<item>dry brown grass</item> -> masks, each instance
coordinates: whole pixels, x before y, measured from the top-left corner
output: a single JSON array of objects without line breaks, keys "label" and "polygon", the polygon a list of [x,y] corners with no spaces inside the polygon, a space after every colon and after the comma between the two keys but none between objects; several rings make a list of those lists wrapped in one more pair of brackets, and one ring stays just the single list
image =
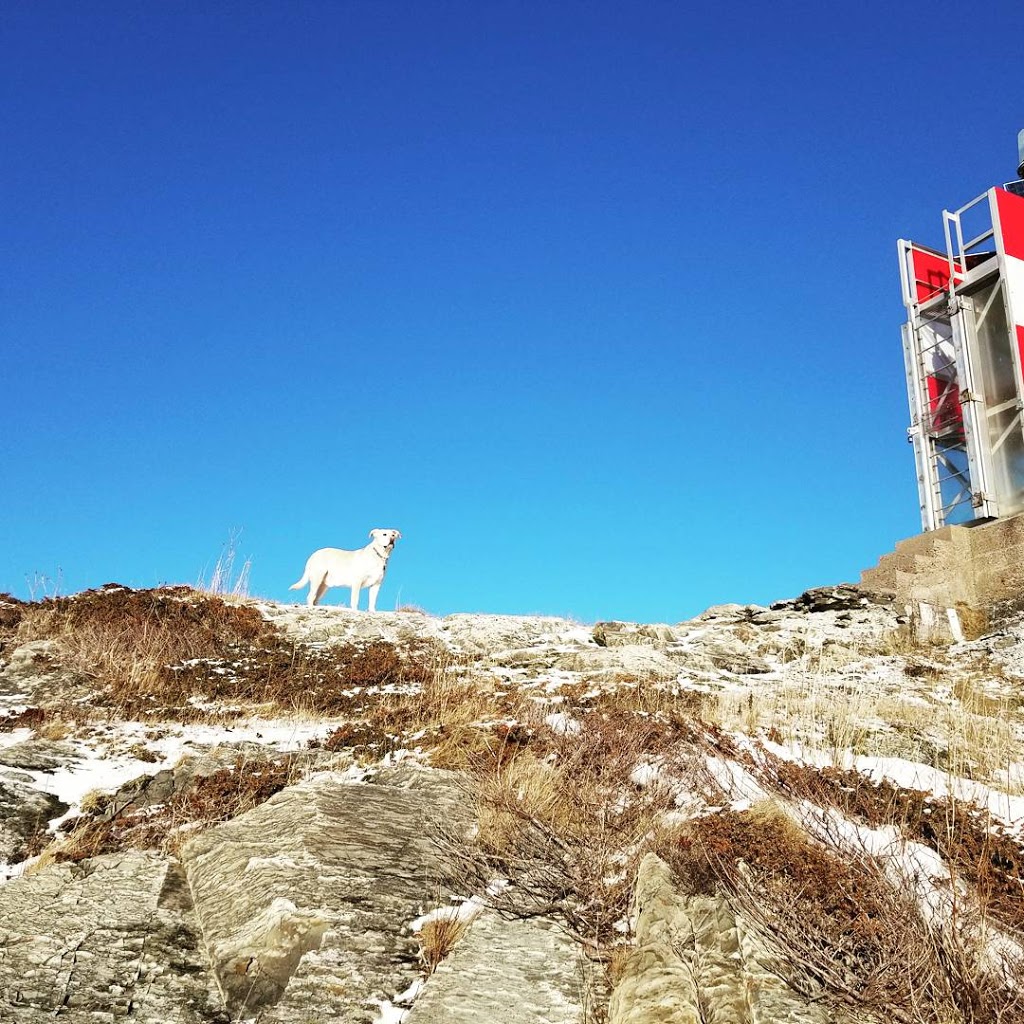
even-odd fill
[{"label": "dry brown grass", "polygon": [[502,911],[514,914],[556,913],[595,956],[605,956],[617,937],[616,924],[627,914],[634,869],[662,815],[674,805],[669,788],[637,786],[632,777],[639,763],[670,759],[674,771],[682,771],[687,762],[682,748],[692,745],[691,725],[684,721],[635,711],[609,713],[607,700],[603,710],[585,710],[577,720],[578,731],[557,733],[538,725],[524,742],[508,743],[469,765],[478,806],[478,832],[471,847],[451,836],[445,844],[453,861],[453,885],[479,892],[493,876],[509,877],[515,883],[492,901]]},{"label": "dry brown grass", "polygon": [[44,721],[35,730],[37,737],[52,741],[61,741],[66,739],[74,732],[74,723],[55,718]]},{"label": "dry brown grass", "polygon": [[[185,720],[236,715],[257,706],[287,713],[364,716],[384,702],[403,707],[401,696],[389,697],[387,691],[408,692],[435,685],[440,655],[430,643],[410,642],[400,647],[381,641],[360,645],[307,646],[291,641],[263,619],[256,607],[179,587],[140,591],[112,587],[24,606],[13,635],[14,644],[36,639],[54,639],[59,643],[61,667],[95,686],[95,701],[104,715]],[[61,715],[76,717],[89,714],[89,703],[74,707],[68,702],[58,708]]]},{"label": "dry brown grass", "polygon": [[453,914],[437,914],[425,922],[417,935],[420,947],[420,957],[428,975],[433,974],[439,965],[451,952],[464,935],[471,922]]},{"label": "dry brown grass", "polygon": [[[895,756],[925,764],[951,774],[986,782],[1000,788],[1008,786],[1008,769],[1024,758],[1021,737],[1024,725],[1019,704],[1019,681],[1006,676],[1005,669],[988,654],[967,655],[950,665],[939,650],[901,658],[900,666],[907,677],[907,685],[899,688],[895,680],[885,686],[864,685],[859,673],[798,675],[766,691],[755,688],[725,691],[706,703],[701,714],[725,729],[766,736],[780,743],[799,743],[804,749],[825,752],[833,763],[845,763],[852,755]],[[950,688],[956,700],[947,699]]]},{"label": "dry brown grass", "polygon": [[0,655],[2,655],[14,637],[25,611],[26,604],[8,593],[0,591]]},{"label": "dry brown grass", "polygon": [[221,658],[242,646],[263,642],[272,632],[257,611],[250,607],[230,607],[218,598],[199,595],[185,587],[137,591],[112,586],[72,597],[49,599],[26,607],[16,629],[15,643],[48,638],[59,642],[63,667],[81,676],[88,677],[104,688],[111,702],[128,707],[164,703],[170,683],[166,666],[191,660]]},{"label": "dry brown grass", "polygon": [[[506,914],[559,914],[593,956],[614,966],[619,935],[615,924],[626,918],[636,863],[647,848],[662,853],[692,890],[722,893],[776,952],[772,968],[809,999],[839,1004],[903,1024],[1007,1024],[1021,1020],[1018,995],[1024,971],[1012,955],[993,962],[986,947],[992,924],[1020,935],[1022,849],[967,807],[925,800],[924,795],[872,783],[857,773],[803,768],[736,746],[724,732],[694,717],[703,704],[629,683],[616,693],[580,687],[570,711],[580,731],[561,736],[535,722],[499,758],[493,750],[468,759],[478,806],[478,833],[472,847],[450,837],[444,842],[453,864],[453,885],[478,892],[497,875],[513,883],[491,902]],[[672,820],[674,788],[638,787],[631,778],[638,763],[658,764],[679,785],[714,805],[724,801],[707,767],[707,756],[734,760],[792,801],[837,808],[856,823],[899,826],[906,838],[936,849],[953,874],[944,926],[923,917],[913,889],[896,889],[880,861],[814,840],[790,817],[764,806],[744,815],[726,811],[697,819],[681,835]],[[970,900],[957,896],[959,885],[971,890]]]},{"label": "dry brown grass", "polygon": [[944,645],[921,639],[912,625],[907,623],[886,632],[879,643],[875,653],[884,656],[909,656],[924,653],[934,653]]},{"label": "dry brown grass", "polygon": [[[808,994],[884,1012],[899,1024],[1007,1023],[1021,1019],[1009,989],[1016,965],[1004,959],[1005,977],[984,962],[981,940],[987,921],[1024,936],[1023,849],[974,809],[869,781],[853,772],[812,769],[741,751],[720,726],[777,731],[780,740],[810,721],[817,740],[838,757],[876,741],[865,722],[880,718],[895,732],[947,731],[942,754],[956,769],[981,775],[1011,758],[1013,737],[980,665],[977,685],[955,690],[962,706],[945,709],[862,692],[830,670],[853,656],[844,648],[800,653],[822,669],[816,685],[716,699],[655,680],[619,679],[617,685],[571,684],[560,689],[570,731],[554,731],[544,718],[553,706],[486,675],[429,643],[304,646],[284,638],[250,606],[177,588],[165,591],[108,590],[0,610],[0,627],[19,640],[54,637],[72,669],[96,681],[110,714],[196,718],[246,703],[348,718],[319,746],[371,760],[399,747],[420,747],[433,765],[465,772],[479,809],[475,843],[447,837],[455,890],[480,892],[498,875],[513,883],[491,902],[507,914],[558,914],[595,957],[614,961],[619,925],[628,913],[635,865],[649,847],[663,854],[694,889],[721,892],[780,949],[776,970]],[[788,800],[837,809],[857,823],[897,826],[905,837],[935,849],[973,900],[956,905],[956,926],[941,934],[921,918],[909,895],[895,892],[878,864],[865,856],[845,859],[772,810],[707,815],[681,834],[666,827],[680,785],[709,806],[726,802],[708,768],[708,756],[736,761]],[[109,814],[101,800],[46,857],[75,860],[124,847],[173,849],[196,829],[241,813],[290,781],[291,766],[239,766],[199,781],[159,810]],[[907,682],[948,682],[941,649],[892,637],[887,643],[908,655]],[[420,936],[424,964],[432,971],[458,939],[464,923],[438,917]],[[57,735],[74,719],[57,706],[5,720],[0,728],[24,724]],[[633,777],[638,764],[663,769],[673,786],[641,785]]]}]

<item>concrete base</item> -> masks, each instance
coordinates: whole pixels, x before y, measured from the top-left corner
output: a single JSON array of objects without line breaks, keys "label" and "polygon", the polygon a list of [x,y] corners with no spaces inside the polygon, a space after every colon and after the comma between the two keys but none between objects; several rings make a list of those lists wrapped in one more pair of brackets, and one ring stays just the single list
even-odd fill
[{"label": "concrete base", "polygon": [[[1008,518],[984,521],[962,526],[949,526],[899,541],[894,551],[882,557],[877,566],[861,573],[861,589],[865,592],[892,598],[897,604],[906,606],[921,620],[935,621],[937,629],[952,634],[956,640],[958,627],[967,635],[979,635],[989,624],[1024,608],[1024,513]],[[941,625],[943,619],[950,624],[948,629]]]}]

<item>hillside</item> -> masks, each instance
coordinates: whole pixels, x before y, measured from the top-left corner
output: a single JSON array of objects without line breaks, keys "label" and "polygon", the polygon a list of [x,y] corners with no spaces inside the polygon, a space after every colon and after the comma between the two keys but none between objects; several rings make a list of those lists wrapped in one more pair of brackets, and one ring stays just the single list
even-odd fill
[{"label": "hillside", "polygon": [[216,597],[185,588],[136,591],[113,585],[68,598],[0,604],[0,1022],[201,1021],[562,1024],[785,1021],[1022,1022],[1024,759],[1021,754],[1024,623],[1014,619],[957,644],[919,641],[899,609],[849,587],[825,588],[770,607],[723,605],[681,624],[579,623],[548,617],[366,613]]}]

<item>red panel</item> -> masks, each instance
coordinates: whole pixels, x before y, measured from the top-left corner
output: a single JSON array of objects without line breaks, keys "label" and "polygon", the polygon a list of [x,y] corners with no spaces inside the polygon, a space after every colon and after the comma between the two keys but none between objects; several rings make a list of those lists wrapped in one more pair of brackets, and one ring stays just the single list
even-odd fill
[{"label": "red panel", "polygon": [[938,434],[953,432],[958,435],[963,435],[963,414],[960,402],[960,389],[955,382],[930,375],[926,379],[929,401],[929,408],[932,432]]},{"label": "red panel", "polygon": [[995,189],[997,207],[1002,236],[1004,254],[1024,260],[1024,197],[1020,197],[1001,189]]},{"label": "red panel", "polygon": [[915,280],[916,295],[918,303],[924,302],[948,288],[949,280],[949,266],[947,258],[913,247],[911,251],[913,272]]}]

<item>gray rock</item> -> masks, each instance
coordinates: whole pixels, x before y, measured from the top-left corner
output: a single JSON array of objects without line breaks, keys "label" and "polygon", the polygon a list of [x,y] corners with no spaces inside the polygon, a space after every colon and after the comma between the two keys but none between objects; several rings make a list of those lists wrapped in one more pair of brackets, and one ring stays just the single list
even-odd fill
[{"label": "gray rock", "polygon": [[469,823],[466,799],[449,773],[412,768],[381,772],[370,782],[354,782],[338,774],[322,774],[282,791],[260,807],[200,835],[183,849],[182,856],[214,970],[230,1010],[238,1016],[259,1012],[262,1024],[335,1018],[369,1024],[376,1016],[373,1001],[406,989],[418,974],[418,948],[407,926],[440,891],[443,865],[431,837],[432,826],[440,821]]},{"label": "gray rock", "polygon": [[537,670],[553,668],[558,656],[557,652],[548,647],[536,647],[510,650],[502,653],[501,659],[493,659],[492,663],[499,664],[504,668],[527,668]]},{"label": "gray rock", "polygon": [[51,639],[41,639],[20,645],[11,652],[0,672],[0,706],[39,705],[59,694],[63,695],[81,691],[71,674],[60,665],[61,648],[58,642]]},{"label": "gray rock", "polygon": [[104,799],[104,809],[100,817],[104,820],[110,820],[120,814],[166,803],[179,791],[180,786],[176,784],[176,771],[168,769],[164,769],[153,774],[140,776],[122,785],[109,799]]},{"label": "gray rock", "polygon": [[602,647],[616,647],[640,645],[647,646],[662,646],[675,638],[670,626],[657,624],[645,625],[610,621],[597,623],[593,628],[592,633],[595,642]]},{"label": "gray rock", "polygon": [[692,620],[681,622],[679,626],[689,626],[693,621],[697,623],[711,621],[718,623],[738,622],[747,621],[754,615],[765,610],[760,606],[731,603],[724,603],[711,606]]},{"label": "gray rock", "polygon": [[557,658],[556,667],[563,670],[613,676],[620,675],[629,677],[671,679],[677,677],[681,666],[665,653],[648,646],[629,646],[610,648],[595,647],[566,652]]},{"label": "gray rock", "polygon": [[700,1024],[711,1019],[719,1024],[826,1024],[848,1019],[834,1008],[802,998],[762,966],[767,950],[756,934],[735,917],[725,900],[719,897],[685,896],[677,892],[668,865],[653,854],[646,854],[638,870],[635,893],[637,919],[635,945],[623,967],[609,1005],[608,1024]]},{"label": "gray rock", "polygon": [[488,1024],[499,1021],[503,1024],[578,1024],[585,1018],[586,994],[593,982],[578,945],[551,921],[543,918],[507,921],[492,912],[485,912],[473,923],[468,932],[428,980],[405,1024]]},{"label": "gray rock", "polygon": [[28,855],[25,844],[38,833],[45,830],[49,821],[68,810],[68,806],[55,796],[37,789],[32,778],[13,771],[0,772],[0,862],[11,864],[24,860]]},{"label": "gray rock", "polygon": [[57,1016],[70,1024],[90,1024],[127,1017],[150,1024],[220,1022],[228,1024],[211,977],[205,969],[186,884],[180,868],[166,857],[135,852],[95,858],[81,864],[53,864],[0,886],[0,1020],[14,1024],[40,1024]]},{"label": "gray rock", "polygon": [[23,691],[30,681],[53,671],[57,656],[58,646],[54,640],[37,640],[19,645],[10,652],[0,672],[0,696],[6,697]]},{"label": "gray rock", "polygon": [[701,1024],[698,982],[690,966],[674,949],[677,935],[686,928],[686,918],[667,865],[653,854],[647,854],[639,867],[634,898],[637,914],[635,945],[624,963],[610,1001],[608,1013],[609,1024]]},{"label": "gray rock", "polygon": [[814,613],[828,611],[844,611],[861,609],[872,603],[873,598],[854,584],[843,583],[832,587],[812,588],[793,600],[776,602],[771,605],[772,610],[792,609]]},{"label": "gray rock", "polygon": [[68,765],[79,759],[79,753],[73,745],[56,741],[37,739],[31,739],[0,749],[0,765],[31,771],[52,771],[57,768]]},{"label": "gray rock", "polygon": [[714,638],[703,645],[702,652],[715,669],[741,675],[748,674],[761,674],[770,671],[768,663],[746,644],[726,634]]}]

